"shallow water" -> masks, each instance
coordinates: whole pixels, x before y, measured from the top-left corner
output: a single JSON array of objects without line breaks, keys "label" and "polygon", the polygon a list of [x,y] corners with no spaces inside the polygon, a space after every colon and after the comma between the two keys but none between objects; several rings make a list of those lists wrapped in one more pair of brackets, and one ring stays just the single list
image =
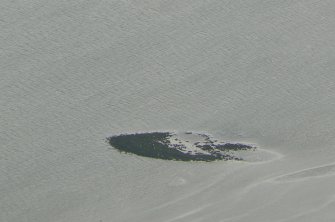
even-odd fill
[{"label": "shallow water", "polygon": [[[334,190],[335,178],[331,167],[334,162],[335,147],[335,90],[334,1],[327,0],[267,1],[262,0],[238,1],[219,0],[169,1],[96,1],[52,0],[13,1],[3,0],[0,12],[0,88],[0,140],[0,221],[20,222],[69,221],[75,222],[110,221],[265,221],[334,221]],[[272,157],[262,161],[219,161],[208,163],[199,163],[157,160],[133,155],[120,155],[118,151],[110,149],[104,138],[126,132],[179,131],[202,131],[227,141],[255,144]]]}]

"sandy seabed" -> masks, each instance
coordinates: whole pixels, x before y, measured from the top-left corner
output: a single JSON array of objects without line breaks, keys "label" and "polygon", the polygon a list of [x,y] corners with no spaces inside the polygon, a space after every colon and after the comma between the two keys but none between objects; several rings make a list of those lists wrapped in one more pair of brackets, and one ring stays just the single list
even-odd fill
[{"label": "sandy seabed", "polygon": [[[142,1],[50,0],[15,1],[3,0],[0,11],[0,140],[0,221],[9,222],[119,222],[138,221],[181,222],[186,221],[257,222],[296,222],[335,221],[335,195],[335,41],[335,1],[316,1],[307,0],[281,1],[252,0],[248,1],[209,0],[177,1],[146,0]],[[273,157],[263,161],[247,162],[229,161],[198,163],[157,160],[133,155],[122,155],[105,142],[106,137],[126,132],[166,131],[205,131],[217,138],[254,144]]]}]

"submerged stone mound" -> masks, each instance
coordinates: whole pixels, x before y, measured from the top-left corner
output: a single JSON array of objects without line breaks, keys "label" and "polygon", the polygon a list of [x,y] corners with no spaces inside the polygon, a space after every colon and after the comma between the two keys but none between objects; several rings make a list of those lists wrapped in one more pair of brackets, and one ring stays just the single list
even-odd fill
[{"label": "submerged stone mound", "polygon": [[147,133],[123,134],[110,137],[106,139],[112,147],[122,152],[131,153],[147,157],[169,160],[192,161],[203,161],[226,160],[236,160],[240,161],[244,159],[239,155],[241,151],[248,152],[255,150],[257,148],[251,145],[239,143],[231,143],[219,142],[213,139],[207,134],[194,133],[190,132],[181,133],[159,132],[151,132]]}]

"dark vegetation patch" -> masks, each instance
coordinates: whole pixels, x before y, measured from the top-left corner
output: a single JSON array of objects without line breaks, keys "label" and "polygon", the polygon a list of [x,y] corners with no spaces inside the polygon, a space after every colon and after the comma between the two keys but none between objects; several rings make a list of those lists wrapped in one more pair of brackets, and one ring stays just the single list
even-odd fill
[{"label": "dark vegetation patch", "polygon": [[[116,149],[122,152],[131,153],[142,156],[161,159],[169,160],[192,161],[203,161],[226,160],[242,160],[242,159],[233,155],[230,151],[247,150],[255,148],[251,146],[239,143],[219,143],[212,141],[208,135],[202,134],[196,134],[202,138],[202,142],[196,142],[192,144],[191,149],[186,147],[183,142],[189,143],[188,140],[182,142],[182,140],[178,138],[171,139],[171,137],[177,135],[167,132],[152,132],[150,133],[123,134],[106,138],[109,144]],[[193,132],[188,132],[184,135],[191,135]]]}]

